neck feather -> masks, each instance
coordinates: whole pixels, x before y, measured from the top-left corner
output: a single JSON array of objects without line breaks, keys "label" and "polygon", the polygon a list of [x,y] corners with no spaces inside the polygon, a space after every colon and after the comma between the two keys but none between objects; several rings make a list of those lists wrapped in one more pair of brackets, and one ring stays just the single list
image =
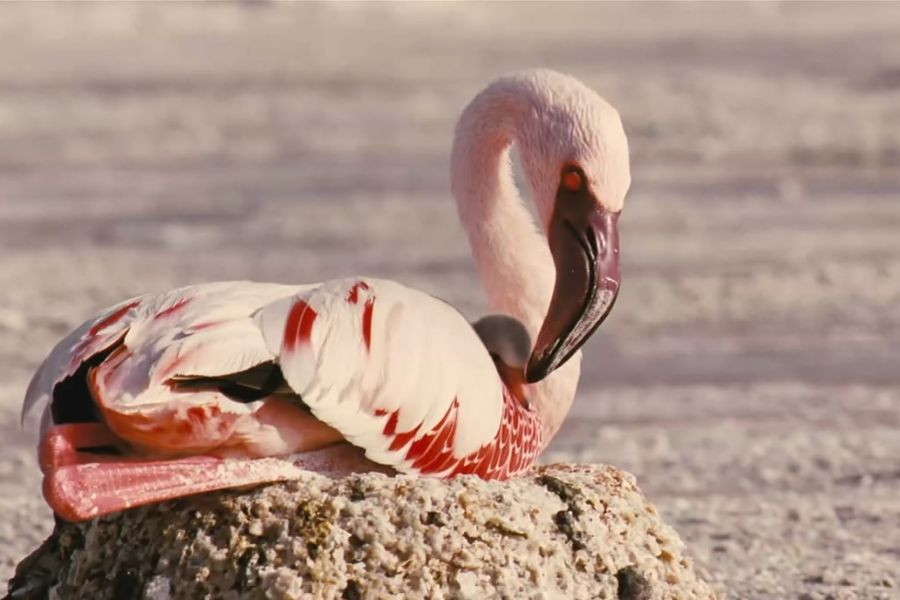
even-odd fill
[{"label": "neck feather", "polygon": [[[517,191],[512,171],[510,149],[516,138],[519,122],[528,111],[530,98],[520,90],[491,86],[479,95],[465,110],[458,124],[452,155],[452,187],[457,200],[460,218],[469,238],[477,268],[488,295],[493,310],[513,316],[521,321],[535,340],[549,305],[555,278],[555,270],[546,239],[539,230]],[[541,417],[545,445],[555,434],[572,404],[579,377],[581,357],[579,352],[569,362],[542,381],[529,387],[530,397]]]}]

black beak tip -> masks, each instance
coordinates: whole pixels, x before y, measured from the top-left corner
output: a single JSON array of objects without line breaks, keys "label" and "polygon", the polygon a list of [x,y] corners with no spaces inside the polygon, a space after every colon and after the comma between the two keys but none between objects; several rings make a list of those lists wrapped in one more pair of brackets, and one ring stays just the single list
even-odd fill
[{"label": "black beak tip", "polygon": [[551,365],[553,361],[547,360],[548,356],[537,360],[532,356],[525,368],[525,381],[529,384],[533,384],[541,381],[549,375],[554,369]]},{"label": "black beak tip", "polygon": [[536,383],[540,381],[544,378],[545,374],[541,371],[528,367],[525,372],[525,380],[527,384],[532,384]]}]

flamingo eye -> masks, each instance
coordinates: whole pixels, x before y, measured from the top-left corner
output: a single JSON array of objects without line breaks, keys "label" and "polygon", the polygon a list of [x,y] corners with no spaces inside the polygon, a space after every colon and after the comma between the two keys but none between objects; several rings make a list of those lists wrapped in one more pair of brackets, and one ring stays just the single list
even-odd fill
[{"label": "flamingo eye", "polygon": [[570,192],[579,192],[584,189],[585,179],[583,174],[579,168],[570,166],[565,168],[564,169],[561,176],[561,184],[563,188]]}]

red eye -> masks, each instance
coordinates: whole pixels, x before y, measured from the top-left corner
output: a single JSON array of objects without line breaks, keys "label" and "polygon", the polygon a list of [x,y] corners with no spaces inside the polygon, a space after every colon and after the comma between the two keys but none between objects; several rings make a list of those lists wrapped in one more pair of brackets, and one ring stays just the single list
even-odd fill
[{"label": "red eye", "polygon": [[562,186],[569,192],[578,192],[582,190],[584,186],[584,178],[581,172],[572,168],[570,168],[563,171],[561,181]]}]

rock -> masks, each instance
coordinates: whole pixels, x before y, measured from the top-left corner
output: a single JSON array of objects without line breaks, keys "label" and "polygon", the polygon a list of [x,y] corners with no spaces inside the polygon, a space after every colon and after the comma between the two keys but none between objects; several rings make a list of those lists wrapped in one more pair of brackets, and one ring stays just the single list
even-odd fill
[{"label": "rock", "polygon": [[608,466],[553,465],[536,468],[526,476],[509,482],[486,482],[469,476],[448,481],[377,474],[354,475],[336,480],[313,474],[296,481],[242,491],[220,492],[133,510],[78,525],[60,523],[43,546],[20,564],[10,586],[10,598],[151,599],[155,600],[265,598],[605,598],[627,600],[674,598],[713,598],[713,593],[695,574],[680,539],[639,491],[632,476]]}]

